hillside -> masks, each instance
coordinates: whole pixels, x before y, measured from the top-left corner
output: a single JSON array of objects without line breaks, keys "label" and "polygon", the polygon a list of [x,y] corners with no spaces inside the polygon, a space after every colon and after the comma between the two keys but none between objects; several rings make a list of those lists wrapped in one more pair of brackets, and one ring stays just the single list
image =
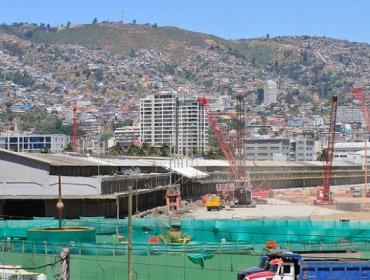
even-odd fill
[{"label": "hillside", "polygon": [[75,25],[68,28],[41,28],[36,25],[28,25],[2,27],[3,31],[34,43],[63,44],[79,45],[91,49],[101,49],[125,55],[129,55],[132,50],[136,51],[142,49],[155,49],[162,52],[167,56],[176,61],[180,62],[192,55],[196,54],[198,48],[206,48],[211,45],[228,43],[225,40],[206,34],[192,32],[173,27],[156,27],[155,25],[119,24],[101,24]]},{"label": "hillside", "polygon": [[[150,25],[103,23],[62,27],[18,23],[11,25],[0,25],[0,76],[10,83],[0,90],[0,110],[5,111],[15,103],[18,107],[20,102],[29,102],[38,108],[57,110],[60,118],[68,120],[68,110],[59,112],[60,108],[68,108],[76,97],[90,102],[93,109],[83,119],[104,121],[118,115],[124,120],[129,118],[137,122],[137,114],[130,113],[137,111],[139,98],[145,93],[161,90],[175,90],[185,95],[217,97],[224,96],[232,99],[236,92],[242,90],[247,91],[251,89],[261,93],[265,79],[275,80],[278,84],[279,90],[278,101],[282,105],[280,109],[294,115],[300,114],[300,104],[306,103],[312,106],[310,114],[321,114],[323,102],[327,102],[332,94],[344,95],[354,86],[364,86],[370,79],[370,46],[366,44],[320,37],[294,36],[233,40],[226,40],[210,35],[188,31],[173,27],[161,27]],[[251,94],[247,101],[252,106],[261,102],[258,94]],[[267,109],[265,114],[272,114]]]}]

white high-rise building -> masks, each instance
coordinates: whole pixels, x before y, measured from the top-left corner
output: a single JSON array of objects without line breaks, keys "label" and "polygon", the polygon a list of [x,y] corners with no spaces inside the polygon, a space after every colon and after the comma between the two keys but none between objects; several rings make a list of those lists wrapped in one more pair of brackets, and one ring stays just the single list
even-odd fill
[{"label": "white high-rise building", "polygon": [[196,99],[179,99],[176,92],[161,92],[148,95],[147,97],[140,99],[140,138],[142,143],[147,143],[151,146],[160,147],[166,144],[175,147],[177,153],[182,154],[182,153],[191,155],[194,149],[203,152],[208,142],[208,136],[207,132],[208,124],[203,105],[197,102]]},{"label": "white high-rise building", "polygon": [[264,86],[264,99],[263,104],[266,106],[268,106],[273,103],[276,103],[277,101],[278,87],[276,82],[272,80],[266,80]]}]

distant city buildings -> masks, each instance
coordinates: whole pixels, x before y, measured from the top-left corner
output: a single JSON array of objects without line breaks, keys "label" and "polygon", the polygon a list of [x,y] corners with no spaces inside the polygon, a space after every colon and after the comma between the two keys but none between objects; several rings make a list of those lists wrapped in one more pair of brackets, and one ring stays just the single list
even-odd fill
[{"label": "distant city buildings", "polygon": [[20,152],[36,152],[47,151],[53,153],[58,153],[62,152],[70,141],[70,137],[66,135],[60,134],[37,135],[20,134],[16,135],[0,135],[0,148],[13,151]]},{"label": "distant city buildings", "polygon": [[175,152],[191,154],[195,149],[203,153],[208,143],[207,120],[203,106],[194,99],[180,99],[176,92],[160,92],[151,94],[144,98],[140,99],[140,138],[142,143],[147,143],[151,146],[158,147],[165,145],[169,145],[175,147]]},{"label": "distant city buildings", "polygon": [[246,160],[259,161],[269,160],[274,161],[310,161],[314,160],[314,140],[300,139],[292,140],[281,138],[270,138],[266,139],[246,139]]},{"label": "distant city buildings", "polygon": [[267,139],[248,139],[245,141],[246,145],[246,160],[258,161],[271,160],[288,161],[290,152],[290,143],[289,139],[273,138]]}]

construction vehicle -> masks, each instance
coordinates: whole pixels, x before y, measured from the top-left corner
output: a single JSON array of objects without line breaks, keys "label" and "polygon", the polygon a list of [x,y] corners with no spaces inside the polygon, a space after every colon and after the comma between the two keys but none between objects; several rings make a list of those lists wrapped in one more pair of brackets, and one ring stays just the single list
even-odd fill
[{"label": "construction vehicle", "polygon": [[305,256],[297,253],[287,252],[268,261],[268,265],[266,265],[265,270],[247,275],[244,279],[249,280],[293,280],[316,279],[345,279],[358,280],[366,279],[370,280],[370,274],[369,272],[370,262],[359,258],[345,257],[346,253],[342,258],[341,254],[331,254],[331,256],[325,255],[321,256],[317,254],[313,254]]},{"label": "construction vehicle", "polygon": [[237,126],[237,141],[236,148],[234,153],[228,144],[215,115],[210,106],[208,99],[199,97],[196,102],[203,104],[209,124],[224,154],[230,165],[231,173],[231,180],[234,184],[234,188],[230,190],[228,196],[230,203],[230,207],[257,207],[252,197],[252,190],[248,174],[245,169],[245,150],[244,143],[245,137],[243,137],[243,133],[245,125],[243,123],[243,116],[241,108],[242,99],[239,94],[237,99],[238,103],[237,108],[237,119],[238,117]]},{"label": "construction vehicle", "polygon": [[211,211],[211,210],[215,209],[219,211],[222,209],[221,199],[220,196],[212,195],[211,195],[207,197],[206,202],[207,211]]},{"label": "construction vehicle", "polygon": [[251,275],[258,276],[257,273],[267,271],[269,270],[271,261],[277,259],[289,259],[293,256],[299,256],[306,260],[313,260],[334,259],[339,257],[343,259],[349,259],[358,260],[361,258],[361,254],[358,252],[348,252],[344,250],[322,251],[299,251],[295,252],[280,250],[276,250],[274,253],[274,250],[267,250],[271,252],[258,258],[260,261],[258,266],[251,267],[240,270],[237,274],[237,280],[244,280],[247,276]]},{"label": "construction vehicle", "polygon": [[335,94],[332,99],[329,128],[328,141],[326,152],[326,158],[325,163],[323,167],[323,184],[322,188],[318,189],[317,193],[317,197],[314,203],[317,204],[334,204],[333,194],[330,190],[331,178],[332,165],[333,157],[334,144],[335,132],[336,120],[337,108],[338,98]]},{"label": "construction vehicle", "polygon": [[[262,197],[265,198],[272,198],[274,197],[274,193],[271,186],[270,181],[267,179],[263,179],[258,185],[254,187],[253,188],[252,194],[254,198]],[[265,188],[261,187],[265,184],[269,187]]]}]

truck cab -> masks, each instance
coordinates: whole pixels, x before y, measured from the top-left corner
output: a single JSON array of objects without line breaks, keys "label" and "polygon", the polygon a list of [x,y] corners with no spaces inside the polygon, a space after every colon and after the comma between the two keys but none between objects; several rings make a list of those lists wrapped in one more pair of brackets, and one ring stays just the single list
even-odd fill
[{"label": "truck cab", "polygon": [[250,275],[245,278],[247,280],[295,280],[296,278],[295,270],[296,266],[294,262],[286,261],[288,262],[286,262],[281,259],[274,259],[269,262],[269,269],[266,271],[260,272],[253,274]]}]

